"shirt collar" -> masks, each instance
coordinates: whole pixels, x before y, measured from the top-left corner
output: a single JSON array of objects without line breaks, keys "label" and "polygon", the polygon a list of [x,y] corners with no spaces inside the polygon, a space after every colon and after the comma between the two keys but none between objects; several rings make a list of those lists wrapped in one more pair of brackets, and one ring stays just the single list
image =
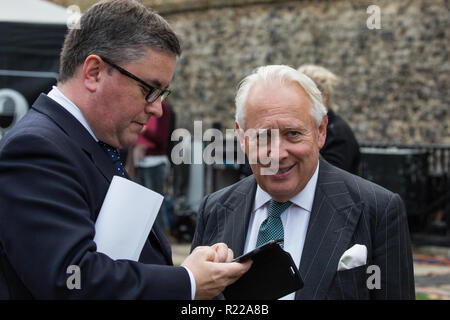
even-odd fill
[{"label": "shirt collar", "polygon": [[70,100],[55,86],[53,86],[51,91],[46,95],[55,101],[59,104],[65,109],[81,123],[86,129],[94,139],[97,143],[99,141],[88,124],[86,119],[79,108]]},{"label": "shirt collar", "polygon": [[[309,212],[311,212],[317,183],[319,167],[319,162],[313,175],[304,188],[297,194],[288,201],[292,201],[291,202]],[[257,187],[254,204],[254,211],[260,208],[270,201],[271,196],[258,185]]]}]

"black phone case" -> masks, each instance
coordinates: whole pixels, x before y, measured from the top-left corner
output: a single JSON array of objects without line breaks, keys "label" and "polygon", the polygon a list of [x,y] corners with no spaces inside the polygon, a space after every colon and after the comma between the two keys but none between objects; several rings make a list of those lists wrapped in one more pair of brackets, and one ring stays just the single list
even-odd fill
[{"label": "black phone case", "polygon": [[[263,247],[257,248],[255,253],[251,255],[253,263],[249,271],[238,280],[226,288],[223,293],[226,300],[274,300],[282,297],[303,287],[303,282],[296,266],[292,259],[291,255],[280,247],[277,242],[271,242]],[[234,259],[239,261],[240,257]]]}]

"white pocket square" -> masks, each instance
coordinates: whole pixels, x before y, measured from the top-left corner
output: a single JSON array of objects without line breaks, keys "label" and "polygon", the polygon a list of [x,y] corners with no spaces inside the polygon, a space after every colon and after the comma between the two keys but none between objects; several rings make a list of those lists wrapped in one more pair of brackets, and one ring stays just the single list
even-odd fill
[{"label": "white pocket square", "polygon": [[367,247],[364,245],[356,244],[350,248],[351,249],[346,250],[340,259],[337,271],[347,270],[350,269],[355,268],[359,266],[365,265],[367,261]]}]

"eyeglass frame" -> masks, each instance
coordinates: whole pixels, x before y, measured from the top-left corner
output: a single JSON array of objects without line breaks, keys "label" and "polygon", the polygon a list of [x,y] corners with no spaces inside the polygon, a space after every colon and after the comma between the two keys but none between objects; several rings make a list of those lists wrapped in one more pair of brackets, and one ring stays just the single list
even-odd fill
[{"label": "eyeglass frame", "polygon": [[[121,67],[112,62],[108,59],[100,56],[101,59],[106,63],[114,68],[122,74],[138,82],[146,87],[150,91],[146,94],[145,99],[147,103],[153,103],[161,97],[161,101],[165,100],[171,93],[171,91],[167,89],[161,89],[151,85],[147,83],[133,74]],[[157,92],[157,95],[151,100],[150,101],[150,97]]]}]

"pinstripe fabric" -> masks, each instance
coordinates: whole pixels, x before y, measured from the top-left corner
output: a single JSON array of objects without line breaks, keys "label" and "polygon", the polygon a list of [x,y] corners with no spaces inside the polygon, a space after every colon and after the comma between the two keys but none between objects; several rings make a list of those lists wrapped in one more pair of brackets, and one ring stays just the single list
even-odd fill
[{"label": "pinstripe fabric", "polygon": [[[319,173],[315,196],[299,269],[305,284],[303,288],[296,293],[296,299],[414,299],[414,280],[411,248],[407,221],[403,202],[399,196],[377,185],[334,167],[321,158]],[[208,245],[218,242],[226,242],[237,256],[242,254],[248,227],[251,209],[256,190],[256,183],[252,175],[234,185],[221,190],[206,197],[199,211],[196,233],[192,244],[193,248],[199,245]],[[338,262],[343,253],[355,244],[366,245],[368,251],[367,264],[350,270],[337,271]],[[381,289],[368,289],[367,280],[372,274],[366,273],[369,265],[377,265],[381,273]]]}]

